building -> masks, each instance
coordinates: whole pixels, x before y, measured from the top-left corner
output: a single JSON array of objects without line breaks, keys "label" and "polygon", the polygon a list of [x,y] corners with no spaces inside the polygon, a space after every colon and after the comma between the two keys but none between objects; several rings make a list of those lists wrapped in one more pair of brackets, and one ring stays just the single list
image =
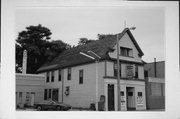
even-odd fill
[{"label": "building", "polygon": [[146,95],[147,109],[165,109],[165,62],[163,61],[159,62],[156,62],[148,63],[144,65],[145,72],[146,88]]},{"label": "building", "polygon": [[29,107],[34,105],[34,103],[41,102],[44,98],[44,88],[45,76],[41,75],[30,74],[26,74],[16,73],[16,107],[18,108],[22,108],[26,106],[30,106]]},{"label": "building", "polygon": [[117,42],[116,35],[109,35],[99,40],[90,43],[66,50],[50,62],[45,63],[43,66],[38,69],[37,73],[45,75],[46,78],[44,94],[44,100],[51,98],[60,102],[69,104],[74,107],[78,107],[89,108],[90,104],[93,103],[97,104],[101,97],[105,97],[105,101],[104,106],[105,110],[118,110],[118,93],[122,94],[121,95],[121,110],[146,110],[146,101],[144,71],[144,63],[142,60],[143,53],[133,36],[129,28],[125,28],[119,35],[119,46],[120,52],[119,56],[120,68],[120,89],[118,92],[117,79]]}]

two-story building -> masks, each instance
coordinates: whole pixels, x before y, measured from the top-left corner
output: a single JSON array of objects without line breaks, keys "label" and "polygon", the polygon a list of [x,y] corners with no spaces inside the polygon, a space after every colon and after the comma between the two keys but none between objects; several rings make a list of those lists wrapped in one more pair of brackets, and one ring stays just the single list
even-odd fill
[{"label": "two-story building", "polygon": [[143,53],[141,49],[134,38],[129,28],[125,28],[119,35],[119,48],[120,52],[118,56],[119,56],[120,76],[120,90],[117,90],[117,39],[116,35],[109,35],[100,40],[95,41],[90,43],[66,50],[50,62],[45,63],[42,67],[38,69],[37,73],[44,74],[46,78],[44,94],[44,99],[52,98],[52,99],[69,104],[74,107],[81,107],[88,108],[91,103],[97,103],[97,99],[99,100],[101,96],[105,96],[105,110],[118,110],[118,91],[121,96],[121,110],[128,110],[132,109],[137,110],[146,110],[146,101],[144,73],[144,63],[142,60]]}]

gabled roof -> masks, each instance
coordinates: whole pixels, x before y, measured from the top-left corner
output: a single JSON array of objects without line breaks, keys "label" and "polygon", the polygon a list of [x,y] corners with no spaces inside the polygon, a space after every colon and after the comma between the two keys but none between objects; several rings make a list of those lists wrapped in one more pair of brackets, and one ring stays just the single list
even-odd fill
[{"label": "gabled roof", "polygon": [[[88,51],[92,51],[101,57],[101,60],[108,59],[110,58],[108,54],[109,51],[112,51],[112,49],[116,44],[116,35],[110,35],[100,40],[97,40],[93,42],[83,45],[72,48],[64,51],[60,54],[50,62],[45,63],[44,65],[37,70],[38,73],[50,70],[54,70],[59,68],[63,68],[73,66],[87,63],[94,62],[94,60],[80,54],[80,52],[82,52],[88,54]],[[140,54],[141,57],[143,54],[142,50],[140,48],[134,38],[129,29],[130,28],[125,28],[122,33],[119,34],[119,36],[120,40],[122,36],[127,32],[131,38],[133,43],[134,43]]]}]

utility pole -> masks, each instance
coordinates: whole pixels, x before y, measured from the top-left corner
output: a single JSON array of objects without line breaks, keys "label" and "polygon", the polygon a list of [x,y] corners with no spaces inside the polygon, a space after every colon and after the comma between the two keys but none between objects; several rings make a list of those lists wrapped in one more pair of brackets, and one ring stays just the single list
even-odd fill
[{"label": "utility pole", "polygon": [[120,78],[119,65],[119,47],[120,49],[119,44],[119,34],[117,34],[117,71],[118,69],[117,74],[117,86],[118,100],[118,111],[121,111],[121,101],[120,88]]}]

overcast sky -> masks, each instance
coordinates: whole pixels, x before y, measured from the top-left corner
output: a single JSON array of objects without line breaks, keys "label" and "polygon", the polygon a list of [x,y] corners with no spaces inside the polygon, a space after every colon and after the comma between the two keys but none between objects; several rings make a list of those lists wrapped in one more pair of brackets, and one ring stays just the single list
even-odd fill
[{"label": "overcast sky", "polygon": [[25,30],[25,27],[32,25],[36,25],[41,24],[46,27],[50,29],[52,33],[51,37],[54,41],[59,39],[69,44],[73,45],[77,45],[79,38],[83,37],[87,37],[89,39],[97,39],[97,34],[114,34],[122,32],[124,28],[124,21],[126,21],[126,26],[129,27],[135,26],[136,28],[132,33],[144,53],[143,60],[147,62],[153,62],[154,58],[157,58],[157,62],[158,61],[166,60],[164,55],[165,51],[164,45],[165,41],[164,32],[164,24],[165,20],[164,15],[164,9],[161,7],[128,7],[130,8],[124,7],[65,7],[47,8],[45,7],[41,8],[20,8],[16,10],[16,36],[20,31]]}]

